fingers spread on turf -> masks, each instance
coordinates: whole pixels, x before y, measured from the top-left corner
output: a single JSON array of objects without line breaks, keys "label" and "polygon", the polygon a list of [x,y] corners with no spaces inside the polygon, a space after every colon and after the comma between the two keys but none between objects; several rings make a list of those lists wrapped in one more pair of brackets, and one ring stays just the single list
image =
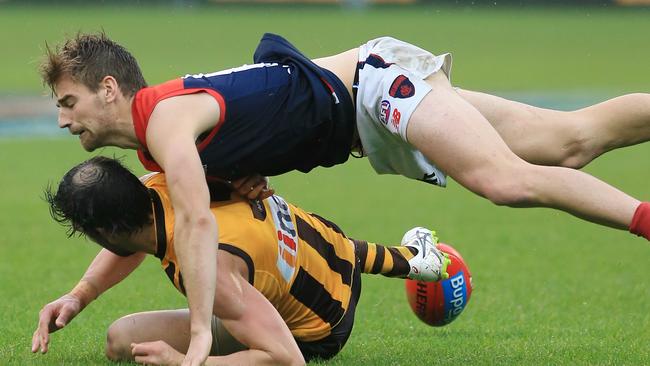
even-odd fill
[{"label": "fingers spread on turf", "polygon": [[33,334],[32,341],[31,352],[33,353],[37,352],[40,346],[39,335],[38,330],[36,330]]},{"label": "fingers spread on turf", "polygon": [[42,335],[40,341],[40,350],[42,354],[44,354],[48,352],[49,346],[49,335],[50,334],[46,333]]},{"label": "fingers spread on turf", "polygon": [[39,351],[44,354],[48,351],[48,347],[49,337],[47,333],[43,334],[37,329],[34,333],[32,339],[32,345],[31,350],[34,354],[35,353]]},{"label": "fingers spread on turf", "polygon": [[33,352],[35,352],[40,348],[41,353],[46,353],[47,351],[49,339],[49,331],[52,313],[49,309],[43,309],[39,316],[39,322],[37,330],[35,331],[33,339],[37,344],[35,350],[33,345]]}]

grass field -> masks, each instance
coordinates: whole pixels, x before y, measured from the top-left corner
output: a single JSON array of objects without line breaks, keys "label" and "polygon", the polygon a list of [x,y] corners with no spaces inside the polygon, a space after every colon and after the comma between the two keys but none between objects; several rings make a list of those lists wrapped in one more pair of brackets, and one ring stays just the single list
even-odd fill
[{"label": "grass field", "polygon": [[109,35],[127,46],[139,60],[149,83],[156,83],[191,72],[210,71],[252,62],[252,52],[263,31],[283,34],[312,58],[348,49],[377,36],[390,35],[407,40],[438,53],[449,51],[454,53],[454,80],[464,87],[505,91],[512,90],[543,90],[629,92],[633,90],[647,90],[650,78],[645,62],[650,58],[646,35],[650,32],[650,9],[627,9],[606,7],[560,8],[449,7],[379,8],[363,12],[334,7],[223,7],[172,9],[164,7],[74,7],[28,8],[3,6],[0,10],[0,44],[4,48],[0,78],[0,92],[33,93],[42,91],[35,69],[45,42],[55,43],[74,32],[105,30]]},{"label": "grass field", "polygon": [[[562,213],[541,209],[520,210],[493,206],[467,192],[453,182],[444,190],[396,177],[375,175],[365,160],[352,160],[346,165],[305,174],[293,173],[271,179],[280,196],[337,222],[349,236],[393,245],[411,226],[424,225],[437,229],[441,238],[461,251],[472,271],[475,287],[469,306],[457,321],[444,328],[431,328],[418,321],[406,305],[402,281],[365,275],[354,333],[344,350],[329,364],[340,365],[401,365],[418,364],[519,365],[540,364],[641,365],[650,363],[650,268],[650,245],[626,233],[598,227]],[[606,94],[650,89],[647,11],[603,8],[574,9],[448,8],[383,8],[361,13],[330,8],[234,8],[169,10],[165,8],[17,8],[0,6],[0,43],[6,51],[0,61],[0,94],[29,94],[43,92],[34,70],[44,39],[54,43],[66,33],[104,28],[109,34],[127,45],[139,58],[149,81],[155,83],[187,72],[215,70],[251,61],[252,50],[262,32],[271,30],[285,35],[313,57],[345,49],[378,35],[392,34],[434,50],[454,50],[454,79],[465,87],[504,91],[546,91]],[[0,364],[60,365],[109,364],[103,356],[105,329],[118,317],[137,311],[183,307],[186,301],[172,288],[155,259],[149,259],[130,278],[95,302],[64,330],[53,335],[50,354],[31,355],[29,345],[40,307],[71,288],[97,252],[97,247],[80,239],[66,239],[64,230],[51,221],[41,193],[48,183],[55,184],[68,168],[89,157],[73,138],[47,140],[30,138],[0,138],[0,300]],[[648,200],[650,143],[607,154],[584,169],[633,195]],[[143,172],[131,152],[106,149],[98,153],[122,156],[137,173]]]}]

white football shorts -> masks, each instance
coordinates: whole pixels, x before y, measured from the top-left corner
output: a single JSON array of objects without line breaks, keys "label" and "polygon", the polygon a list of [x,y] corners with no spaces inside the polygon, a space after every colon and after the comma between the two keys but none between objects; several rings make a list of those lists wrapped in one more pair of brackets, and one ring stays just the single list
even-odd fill
[{"label": "white football shorts", "polygon": [[382,37],[370,41],[359,48],[358,83],[355,87],[357,91],[356,102],[357,127],[363,150],[375,171],[380,174],[398,174],[443,187],[446,185],[446,175],[429,161],[425,156],[407,141],[406,132],[410,117],[418,105],[432,88],[423,80],[441,69],[449,78],[452,60],[449,53],[436,56],[418,47],[390,37]]}]

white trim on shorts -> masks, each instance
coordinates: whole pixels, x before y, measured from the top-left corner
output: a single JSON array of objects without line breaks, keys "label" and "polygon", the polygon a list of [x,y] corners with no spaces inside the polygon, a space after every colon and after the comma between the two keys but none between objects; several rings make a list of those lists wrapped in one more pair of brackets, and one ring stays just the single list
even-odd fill
[{"label": "white trim on shorts", "polygon": [[451,53],[435,56],[427,51],[415,46],[390,37],[382,37],[370,41],[359,48],[359,76],[356,103],[357,126],[364,153],[377,173],[382,174],[398,174],[443,187],[446,185],[446,175],[434,165],[419,151],[407,141],[406,132],[410,117],[424,97],[431,91],[430,85],[423,80],[441,69],[449,78],[451,69]]}]

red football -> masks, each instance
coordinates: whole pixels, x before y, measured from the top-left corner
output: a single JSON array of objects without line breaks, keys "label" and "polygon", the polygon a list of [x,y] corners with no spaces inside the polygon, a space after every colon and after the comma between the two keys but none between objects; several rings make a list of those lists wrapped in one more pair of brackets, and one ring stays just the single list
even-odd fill
[{"label": "red football", "polygon": [[411,308],[420,320],[432,326],[443,326],[450,323],[458,317],[468,303],[472,292],[471,275],[468,268],[461,255],[450,245],[439,243],[436,248],[448,254],[451,262],[447,269],[449,275],[448,279],[435,282],[424,282],[407,279],[405,283],[408,302]]}]

